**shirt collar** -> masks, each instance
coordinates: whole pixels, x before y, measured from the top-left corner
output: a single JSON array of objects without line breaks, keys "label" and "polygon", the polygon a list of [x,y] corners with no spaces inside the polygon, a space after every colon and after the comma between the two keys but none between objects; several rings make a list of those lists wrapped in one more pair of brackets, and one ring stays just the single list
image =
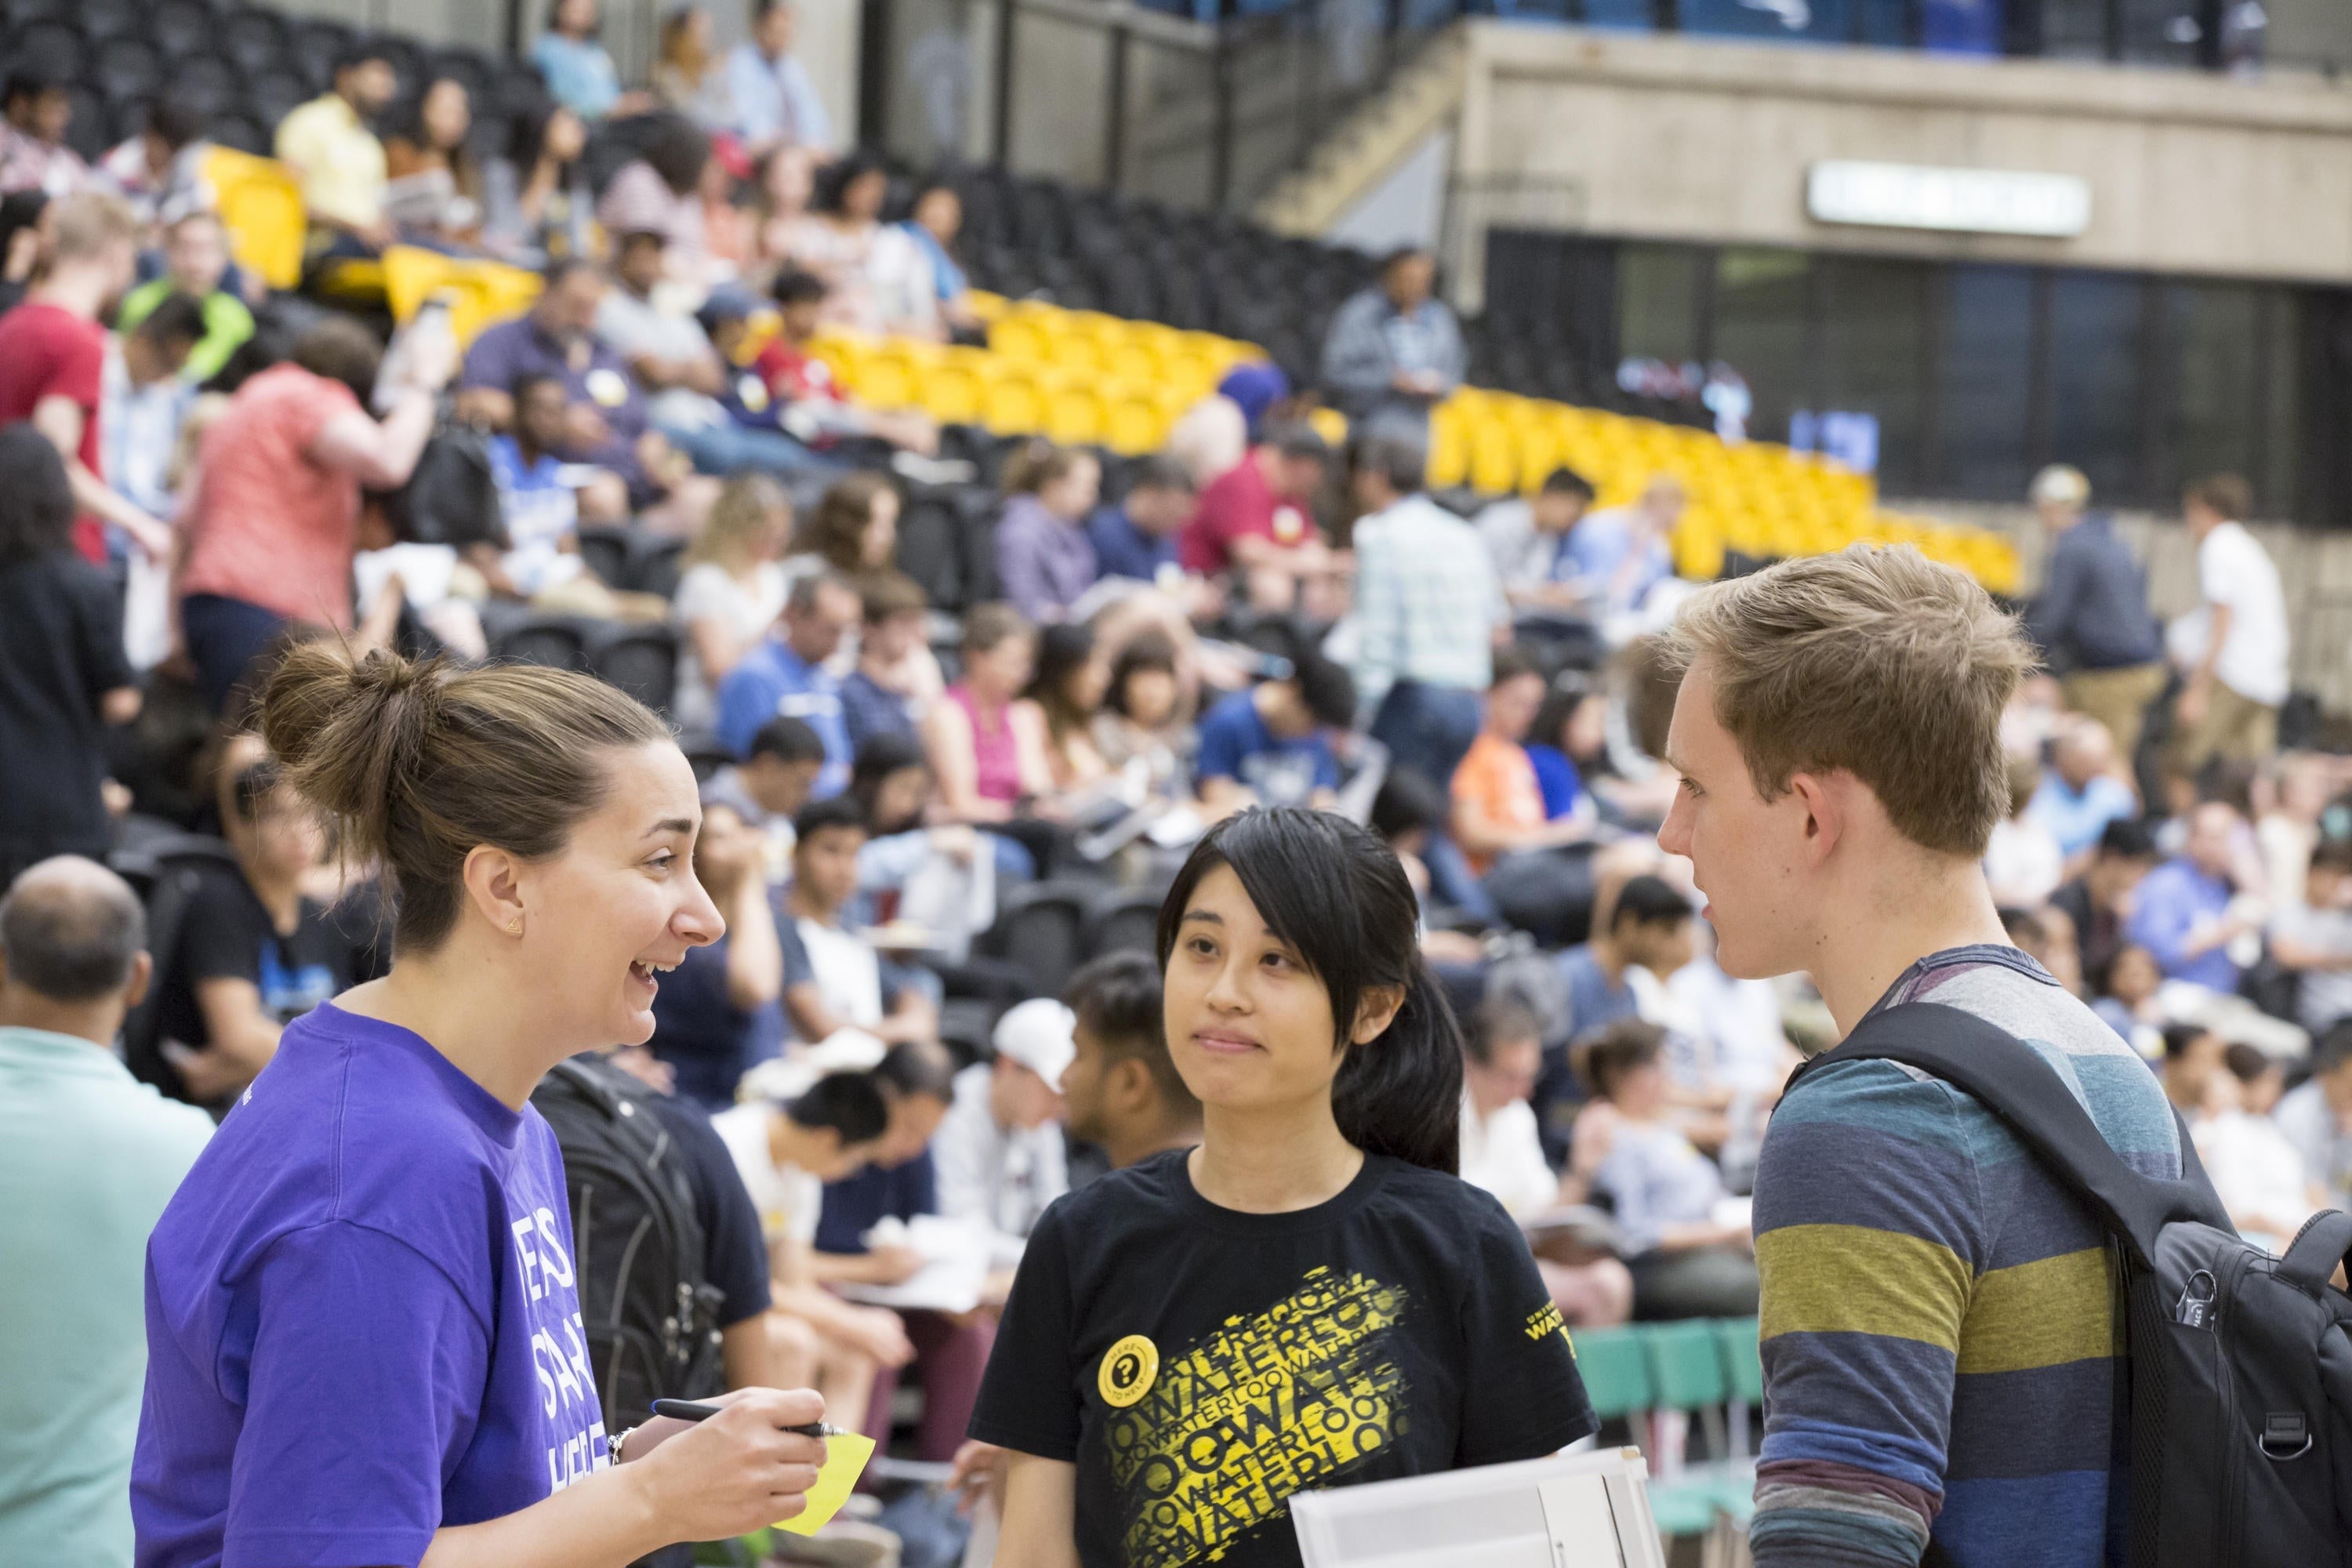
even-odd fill
[{"label": "shirt collar", "polygon": [[0,1027],[0,1064],[36,1068],[44,1071],[131,1081],[131,1074],[110,1049],[82,1037],[24,1027]]}]

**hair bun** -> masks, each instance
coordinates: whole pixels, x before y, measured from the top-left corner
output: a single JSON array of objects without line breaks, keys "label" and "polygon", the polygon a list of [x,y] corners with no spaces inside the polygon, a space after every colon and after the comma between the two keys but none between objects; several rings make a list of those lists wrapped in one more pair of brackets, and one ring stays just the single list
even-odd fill
[{"label": "hair bun", "polygon": [[389,650],[373,650],[356,661],[333,642],[317,640],[290,647],[267,683],[258,713],[261,735],[302,794],[341,824],[355,847],[370,852],[381,845],[391,803],[404,792],[404,778],[422,754],[447,666],[441,660],[413,661]]}]

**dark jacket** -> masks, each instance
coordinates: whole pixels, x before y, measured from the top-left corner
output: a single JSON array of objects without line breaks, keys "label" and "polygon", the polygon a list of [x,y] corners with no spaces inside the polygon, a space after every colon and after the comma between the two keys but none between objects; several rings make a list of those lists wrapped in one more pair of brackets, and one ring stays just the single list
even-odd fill
[{"label": "dark jacket", "polygon": [[2160,637],[2148,607],[2144,571],[2105,514],[2092,514],[2057,535],[2046,568],[2044,586],[2025,616],[2025,627],[2054,670],[2121,668],[2155,662],[2161,655]]}]

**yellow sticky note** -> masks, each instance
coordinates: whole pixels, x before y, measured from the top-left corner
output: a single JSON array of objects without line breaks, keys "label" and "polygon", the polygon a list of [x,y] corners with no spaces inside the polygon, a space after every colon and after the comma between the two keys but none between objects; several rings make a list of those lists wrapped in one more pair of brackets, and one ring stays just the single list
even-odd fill
[{"label": "yellow sticky note", "polygon": [[826,1437],[826,1458],[800,1513],[777,1523],[774,1528],[803,1535],[812,1535],[832,1520],[846,1500],[876,1447],[874,1439],[861,1435],[850,1434]]}]

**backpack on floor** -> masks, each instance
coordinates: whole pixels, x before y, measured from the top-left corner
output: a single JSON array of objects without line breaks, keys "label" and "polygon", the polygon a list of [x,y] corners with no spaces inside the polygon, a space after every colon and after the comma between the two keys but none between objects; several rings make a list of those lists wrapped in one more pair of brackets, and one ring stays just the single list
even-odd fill
[{"label": "backpack on floor", "polygon": [[2128,1568],[2344,1568],[2352,1563],[2352,1298],[2328,1283],[2352,1246],[2352,1215],[2328,1210],[2306,1222],[2283,1258],[2239,1238],[2180,1127],[2184,1179],[2168,1183],[2136,1173],[2116,1155],[2057,1073],[2029,1046],[1969,1013],[1937,1004],[1908,1004],[1867,1017],[1841,1046],[1808,1061],[1790,1081],[1841,1060],[1880,1058],[1911,1065],[1958,1087],[1982,1104],[2104,1222],[2125,1281],[2130,1408]]},{"label": "backpack on floor", "polygon": [[656,1091],[593,1055],[559,1062],[530,1097],[555,1132],[563,1156],[573,1225],[577,1289],[606,1428],[614,1434],[650,1418],[654,1397],[698,1398],[724,1389],[718,1313],[724,1296],[707,1279],[705,1240],[682,1151],[648,1105]]}]

